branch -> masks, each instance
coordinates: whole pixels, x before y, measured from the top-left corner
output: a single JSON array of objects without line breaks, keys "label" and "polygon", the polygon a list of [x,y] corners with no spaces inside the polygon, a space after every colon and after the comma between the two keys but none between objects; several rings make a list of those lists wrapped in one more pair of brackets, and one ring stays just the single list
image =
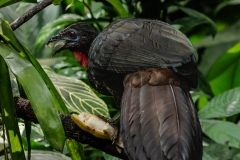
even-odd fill
[{"label": "branch", "polygon": [[19,27],[24,23],[34,16],[36,14],[51,4],[52,4],[51,0],[44,0],[42,1],[36,5],[27,12],[20,17],[10,24],[11,27],[13,31],[17,29]]},{"label": "branch", "polygon": [[[101,150],[109,154],[123,159],[127,159],[125,155],[123,149],[120,154],[112,143],[110,140],[102,139],[95,137],[92,135],[84,131],[75,124],[71,119],[70,115],[62,114],[60,113],[59,115],[63,125],[66,137],[73,139],[79,142],[84,144],[88,144],[93,147],[97,149]],[[14,98],[16,109],[17,117],[26,120],[28,120],[34,123],[38,123],[38,121],[32,108],[28,100],[22,98],[16,97]]]}]

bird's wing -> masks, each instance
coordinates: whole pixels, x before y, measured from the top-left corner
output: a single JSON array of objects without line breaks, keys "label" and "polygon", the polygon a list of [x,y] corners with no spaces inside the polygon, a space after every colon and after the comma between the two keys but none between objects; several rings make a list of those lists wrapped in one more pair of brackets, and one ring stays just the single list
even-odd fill
[{"label": "bird's wing", "polygon": [[[96,68],[103,69],[107,72],[116,73],[128,73],[153,68],[172,68],[181,75],[194,76],[195,77],[192,87],[196,87],[197,82],[195,58],[195,52],[191,44],[185,35],[171,26],[163,22],[155,20],[139,19],[121,19],[113,23],[112,23],[98,35],[92,44],[89,54],[90,64],[89,66],[93,73]],[[185,65],[189,65],[186,67],[181,67]]]},{"label": "bird's wing", "polygon": [[[168,78],[168,73],[162,70],[152,70],[154,71],[142,72],[127,75],[124,82],[125,89],[122,100],[121,109],[121,133],[124,144],[126,154],[132,159],[137,160],[145,160],[149,159],[154,160],[165,160],[169,159],[174,160],[201,160],[202,154],[202,149],[201,128],[198,120],[196,111],[189,95],[185,90],[181,81],[176,78]],[[166,84],[170,82],[173,84]]]}]

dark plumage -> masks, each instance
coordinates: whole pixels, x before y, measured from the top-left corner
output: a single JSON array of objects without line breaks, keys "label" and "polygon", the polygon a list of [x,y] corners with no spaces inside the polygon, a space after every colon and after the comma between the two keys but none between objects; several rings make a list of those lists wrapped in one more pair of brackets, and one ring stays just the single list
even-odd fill
[{"label": "dark plumage", "polygon": [[[66,49],[73,51],[78,60],[82,63],[81,55],[84,54],[88,59],[88,75],[90,83],[96,90],[104,94],[113,95],[120,106],[121,112],[120,125],[121,123],[120,132],[124,142],[124,149],[129,158],[133,160],[190,160],[202,160],[202,133],[195,107],[192,101],[188,89],[197,87],[197,69],[196,65],[195,52],[191,44],[184,34],[166,23],[157,20],[139,19],[129,19],[117,20],[109,25],[99,34],[89,25],[80,22],[61,31],[57,38],[53,37],[49,42],[61,39],[67,40],[66,44],[59,50]],[[71,34],[72,30],[77,36],[69,40]],[[91,46],[85,45],[92,41]],[[88,42],[83,44],[82,40]],[[89,36],[88,40],[84,39]]]}]

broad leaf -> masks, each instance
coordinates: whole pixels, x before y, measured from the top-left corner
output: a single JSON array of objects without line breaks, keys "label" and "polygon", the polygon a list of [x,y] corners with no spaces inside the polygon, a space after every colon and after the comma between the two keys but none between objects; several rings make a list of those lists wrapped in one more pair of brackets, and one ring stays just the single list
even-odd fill
[{"label": "broad leaf", "polygon": [[23,88],[29,100],[34,111],[43,130],[45,135],[52,147],[58,150],[62,150],[64,144],[65,138],[64,132],[61,121],[55,108],[53,99],[45,83],[34,67],[25,59],[20,56],[16,51],[0,42],[0,53],[8,65],[11,71],[12,71]]},{"label": "broad leaf", "polygon": [[233,89],[226,92],[215,97],[202,109],[198,112],[199,117],[202,118],[212,118],[227,117],[240,113],[240,87]]},{"label": "broad leaf", "polygon": [[37,70],[40,75],[43,79],[49,89],[51,93],[55,99],[55,107],[60,111],[66,113],[68,113],[68,111],[63,101],[53,85],[49,78],[43,70],[39,63],[38,62],[32,55],[18,40],[14,34],[12,30],[9,25],[2,20],[1,21],[1,26],[0,30],[1,35],[5,41],[9,44],[18,52],[19,52],[22,57],[24,57],[30,61]]},{"label": "broad leaf", "polygon": [[203,152],[203,155],[202,160],[220,160],[216,157],[211,156],[205,152]]},{"label": "broad leaf", "polygon": [[[220,45],[215,44],[217,45],[210,46],[205,49],[204,52],[201,57],[202,60],[200,61],[198,65],[198,69],[200,70],[204,77],[206,76],[209,71],[211,67],[216,61],[219,57],[225,53],[237,43],[237,41],[231,41],[233,42],[224,43],[224,45],[218,44]],[[216,37],[218,37],[219,34],[217,34]],[[216,38],[213,40],[217,40],[217,38]]]},{"label": "broad leaf", "polygon": [[94,114],[100,114],[104,116],[109,117],[108,109],[106,104],[99,98],[97,96],[91,89],[90,87],[83,82],[74,78],[67,77],[55,74],[55,73],[48,71],[46,71],[46,72],[63,98],[66,104],[71,111],[78,113],[84,112],[85,111]]},{"label": "broad leaf", "polygon": [[232,88],[240,86],[240,78],[239,74],[240,70],[240,66],[239,62],[240,58],[240,43],[238,43],[230,49],[224,54],[219,57],[212,66],[209,71],[207,75],[207,80],[208,80],[210,84],[214,94],[217,95]]},{"label": "broad leaf", "polygon": [[203,159],[210,160],[220,160],[218,159],[225,160],[229,160],[233,158],[236,154],[240,152],[240,150],[236,148],[232,147],[229,147],[226,143],[225,145],[217,143],[212,143],[208,144],[205,148],[204,146],[204,150]]},{"label": "broad leaf", "polygon": [[207,136],[213,140],[218,143],[227,145],[233,147],[240,148],[240,127],[233,123],[221,121],[215,120],[210,120],[200,119],[201,125],[203,131]]}]

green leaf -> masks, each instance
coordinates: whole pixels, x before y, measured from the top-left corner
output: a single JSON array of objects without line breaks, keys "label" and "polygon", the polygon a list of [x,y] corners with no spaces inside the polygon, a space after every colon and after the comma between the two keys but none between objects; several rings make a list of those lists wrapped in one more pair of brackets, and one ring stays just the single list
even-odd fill
[{"label": "green leaf", "polygon": [[14,160],[25,160],[24,150],[23,149],[22,145],[21,138],[18,126],[18,122],[15,116],[15,110],[14,101],[12,95],[10,79],[9,75],[8,68],[2,56],[1,55],[1,48],[0,50],[0,85],[0,102],[1,112],[3,120],[4,126],[5,124],[8,140],[8,144],[9,142],[10,148],[11,158]]},{"label": "green leaf", "polygon": [[209,24],[203,19],[192,17],[183,17],[185,18],[177,19],[178,20],[174,21],[174,24],[177,24],[181,26],[179,29],[184,33],[186,33],[195,27],[202,24]]},{"label": "green leaf", "polygon": [[203,155],[202,160],[220,160],[216,157],[211,156],[205,152],[203,152]]},{"label": "green leaf", "polygon": [[[209,71],[207,75],[207,79],[209,82],[211,86],[212,90],[215,95],[217,95],[232,88],[240,86],[240,78],[238,73],[240,72],[240,63],[239,65],[240,57],[240,43],[238,43],[230,49],[224,54],[219,57],[212,66]],[[224,82],[224,83],[221,82],[225,81]]]},{"label": "green leaf", "polygon": [[45,83],[34,67],[25,59],[20,56],[16,51],[2,43],[0,43],[0,55],[4,58],[10,69],[12,71],[23,88],[29,100],[39,122],[47,139],[53,148],[57,150],[62,150],[65,140],[65,136],[61,121],[55,108],[53,99]]},{"label": "green leaf", "polygon": [[[22,25],[16,30],[14,32],[15,35],[22,45],[30,51],[34,56],[39,58],[42,57],[42,53],[44,53],[44,55],[49,55],[54,52],[50,49],[49,48],[45,48],[45,44],[41,47],[35,53],[34,50],[34,45],[37,38],[39,32],[42,27],[49,22],[51,22],[59,17],[61,11],[61,7],[59,6],[55,6],[51,5],[46,8],[37,14],[29,20]],[[7,21],[11,22],[18,18],[20,14],[21,15],[22,15],[28,10],[37,4],[22,3],[18,3],[18,4],[13,5],[0,9],[0,13],[4,15],[4,17]]]},{"label": "green leaf", "polygon": [[227,117],[240,113],[240,87],[233,89],[226,92],[215,97],[202,109],[198,112],[199,118],[214,118]]},{"label": "green leaf", "polygon": [[0,3],[0,7],[4,4],[8,2],[10,2],[10,0],[1,0]]},{"label": "green leaf", "polygon": [[213,93],[210,85],[203,75],[200,71],[198,71],[198,75],[199,87],[202,91],[208,95],[210,96],[207,98],[211,98],[215,95]]},{"label": "green leaf", "polygon": [[240,153],[239,153],[235,155],[232,160],[240,160]]},{"label": "green leaf", "polygon": [[232,147],[229,147],[229,146],[225,144],[225,145],[217,143],[212,143],[208,144],[205,148],[204,146],[203,159],[210,160],[229,160],[233,158],[236,154],[240,152],[240,150],[236,148]]},{"label": "green leaf", "polygon": [[62,0],[52,0],[52,4],[57,5],[59,5],[60,4]]},{"label": "green leaf", "polygon": [[227,0],[229,1],[224,1],[224,2],[219,4],[214,11],[214,15],[217,15],[220,10],[221,10],[225,7],[231,5],[239,5],[240,4],[240,0]]},{"label": "green leaf", "polygon": [[196,103],[197,100],[201,97],[205,97],[210,98],[210,96],[200,91],[191,91],[191,96],[194,103]]},{"label": "green leaf", "polygon": [[216,120],[212,120],[200,119],[201,126],[203,131],[207,136],[213,140],[218,143],[227,145],[233,147],[240,148],[240,127],[233,123],[221,121]]},{"label": "green leaf", "polygon": [[238,21],[230,27],[218,33],[214,39],[210,36],[208,36],[204,38],[200,41],[194,44],[193,43],[194,47],[199,48],[213,46],[225,45],[226,43],[235,42],[235,43],[239,41],[239,35],[237,34],[235,34],[239,32],[240,19],[239,21]]},{"label": "green leaf", "polygon": [[[47,147],[43,144],[37,141],[38,140],[40,139],[37,139],[36,141],[32,139],[30,139],[31,146],[30,150],[31,148],[31,151],[36,150],[40,150],[44,151],[43,150],[51,151],[54,150],[50,147]],[[28,141],[26,137],[24,136],[22,136],[22,140],[24,145],[24,149],[27,150],[29,150],[28,143]]]},{"label": "green leaf", "polygon": [[105,160],[121,160],[121,159],[110,155],[105,153],[106,152],[102,152],[103,156]]},{"label": "green leaf", "polygon": [[214,79],[214,78],[219,76],[221,74],[231,66],[235,61],[239,62],[240,54],[240,43],[238,43],[235,45],[227,51],[224,55],[220,56],[212,66],[207,76],[207,79],[210,80]]},{"label": "green leaf", "polygon": [[194,19],[198,19],[198,21],[202,20],[208,24],[210,29],[210,32],[214,38],[215,34],[216,36],[217,30],[215,23],[210,19],[210,18],[203,14],[195,10],[189,8],[181,7],[180,6],[180,10],[181,10],[187,14],[191,17],[196,18]]},{"label": "green leaf", "polygon": [[[204,77],[206,76],[209,71],[211,67],[221,55],[225,53],[237,43],[237,41],[233,41],[233,42],[224,43],[224,45],[218,44],[212,46],[208,46],[204,51],[204,52],[201,57],[202,60],[199,62],[198,67],[198,68],[201,72]],[[215,38],[216,40],[220,33],[218,33]]]},{"label": "green leaf", "polygon": [[[21,44],[15,36],[13,32],[10,27],[5,23],[2,20],[1,22],[2,32],[2,36],[4,36],[8,43],[19,52],[21,52],[20,54],[28,59],[34,66],[37,70],[38,72],[41,76],[48,87],[51,93],[54,97],[55,103],[55,107],[60,111],[66,113],[68,113],[68,111],[63,101],[53,85],[49,78],[43,70],[39,63],[38,62],[27,49],[23,46]],[[6,38],[6,36],[12,38]]]},{"label": "green leaf", "polygon": [[21,0],[1,0],[0,4],[0,8],[5,7],[12,4],[19,2]]},{"label": "green leaf", "polygon": [[55,73],[48,71],[46,71],[46,72],[63,98],[65,102],[69,109],[73,112],[80,113],[85,111],[94,114],[99,114],[104,116],[109,117],[109,114],[107,105],[99,98],[97,96],[91,89],[90,87],[83,82],[74,78],[67,77],[55,74]]},{"label": "green leaf", "polygon": [[72,160],[83,160],[85,159],[84,154],[84,150],[82,145],[78,142],[72,139],[67,139],[66,142],[68,145],[67,145],[69,153],[71,156]]},{"label": "green leaf", "polygon": [[107,0],[118,12],[121,18],[125,18],[129,17],[128,13],[119,0]]},{"label": "green leaf", "polygon": [[12,4],[17,3],[22,1],[23,2],[33,3],[37,3],[37,0],[1,0],[0,3],[0,8],[8,6]]}]

